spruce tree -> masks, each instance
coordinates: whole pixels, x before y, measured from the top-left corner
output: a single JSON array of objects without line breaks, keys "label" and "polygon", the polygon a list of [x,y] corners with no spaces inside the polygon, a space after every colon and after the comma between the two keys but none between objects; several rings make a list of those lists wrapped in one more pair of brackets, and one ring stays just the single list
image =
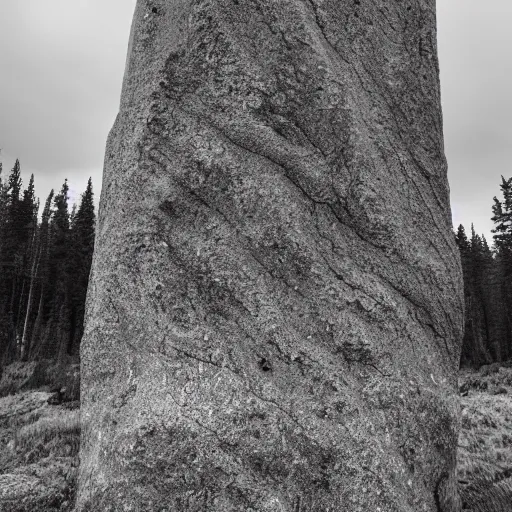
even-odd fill
[{"label": "spruce tree", "polygon": [[7,289],[9,280],[8,279],[9,264],[6,252],[6,237],[8,218],[8,185],[3,178],[2,171],[2,164],[0,161],[0,368],[2,364],[3,356],[6,352],[9,339],[8,336],[8,318],[7,313],[8,293]]},{"label": "spruce tree", "polygon": [[499,295],[496,290],[499,286],[495,287],[496,265],[492,253],[484,236],[476,234],[473,224],[471,228],[471,236],[469,240],[462,225],[458,228],[455,238],[460,251],[463,270],[465,299],[465,326],[461,359],[461,365],[478,367],[484,364],[502,359],[502,326],[499,316]]},{"label": "spruce tree", "polygon": [[8,186],[2,175],[2,164],[0,161],[0,294],[0,312],[2,307],[2,300],[5,296],[3,290],[3,286],[5,279],[5,273],[7,264],[6,257],[6,245],[5,240],[8,218]]},{"label": "spruce tree", "polygon": [[19,161],[17,161],[6,181],[0,171],[0,367],[16,359],[28,360],[52,358],[64,363],[69,355],[77,355],[82,335],[86,293],[94,243],[94,232],[95,218],[92,184],[90,178],[79,205],[73,205],[72,213],[69,212],[68,186],[67,179],[56,196],[52,190],[45,203],[40,224],[37,219],[39,204],[35,196],[34,175],[30,178],[27,188],[23,191]]},{"label": "spruce tree", "polygon": [[8,186],[4,181],[2,173],[3,169],[2,162],[0,162],[0,254],[2,254],[2,251],[4,236],[3,237],[6,221],[7,223],[7,216],[8,194]]},{"label": "spruce tree", "polygon": [[[66,179],[60,191],[54,198],[54,212],[51,220],[50,231],[49,286],[49,302],[48,306],[54,329],[51,339],[47,340],[45,357],[53,357],[68,351],[67,346],[72,342],[67,321],[64,317],[63,311],[70,311],[71,292],[70,265],[71,239],[70,234],[70,217],[68,203],[68,195],[69,187]],[[65,349],[61,348],[63,344],[67,345]]]},{"label": "spruce tree", "polygon": [[498,200],[497,197],[493,197],[494,203],[492,208],[493,214],[491,220],[495,223],[495,227],[492,231],[495,244],[498,249],[512,250],[512,178],[506,179],[502,176],[502,181],[500,188],[503,196],[503,200]]},{"label": "spruce tree", "polygon": [[94,248],[95,226],[95,221],[94,198],[91,178],[89,178],[86,191],[82,194],[80,204],[72,221],[72,237],[73,243],[72,266],[73,284],[71,317],[72,345],[70,348],[70,353],[78,353],[81,338],[83,334],[83,323],[85,311],[85,303],[90,270]]},{"label": "spruce tree", "polygon": [[461,224],[458,228],[455,238],[461,254],[461,259],[463,271],[465,306],[465,322],[463,342],[461,357],[461,365],[466,366],[478,366],[490,361],[490,355],[486,349],[486,345],[485,341],[482,337],[482,325],[481,302],[476,290],[475,269],[474,260],[477,249],[478,240],[473,229],[471,241],[469,241],[464,228]]},{"label": "spruce tree", "polygon": [[472,284],[473,296],[473,312],[474,334],[476,342],[480,352],[481,363],[494,361],[499,357],[495,349],[495,344],[491,339],[491,329],[490,320],[491,314],[489,300],[489,291],[488,287],[490,266],[492,263],[492,255],[488,248],[484,238],[477,234],[472,223],[471,228],[471,265],[470,270],[471,274],[470,279]]},{"label": "spruce tree", "polygon": [[464,258],[466,258],[469,252],[471,246],[467,237],[464,226],[460,224],[455,235],[455,239],[458,246]]},{"label": "spruce tree", "polygon": [[21,168],[19,160],[17,159],[11,171],[8,182],[8,191],[11,203],[14,204],[20,201],[20,196],[22,187]]},{"label": "spruce tree", "polygon": [[506,179],[502,175],[502,182],[500,186],[502,195],[502,199],[494,198],[494,203],[492,208],[493,216],[491,220],[495,223],[495,227],[492,231],[493,235],[496,254],[496,265],[498,266],[500,278],[499,280],[501,305],[501,314],[500,323],[504,325],[501,346],[501,357],[506,358],[512,356],[512,178]]},{"label": "spruce tree", "polygon": [[3,236],[3,259],[4,293],[5,306],[4,313],[7,319],[6,331],[9,335],[1,360],[6,364],[16,359],[19,349],[19,341],[17,337],[17,325],[19,306],[19,301],[22,284],[23,266],[23,259],[25,252],[24,235],[21,202],[22,179],[20,163],[17,159],[8,178],[7,187],[7,196],[6,221]]},{"label": "spruce tree", "polygon": [[23,335],[26,326],[28,326],[28,320],[26,317],[30,292],[33,288],[32,284],[32,275],[34,268],[37,250],[37,202],[35,197],[34,184],[34,176],[32,175],[30,179],[28,187],[23,192],[23,197],[20,202],[17,221],[18,227],[18,256],[19,260],[18,269],[18,278],[19,285],[17,291],[16,300],[17,306],[15,316],[15,326],[17,335],[20,345],[20,357],[22,352],[27,352],[24,348]]},{"label": "spruce tree", "polygon": [[49,301],[50,277],[50,257],[51,227],[50,222],[52,214],[52,204],[54,196],[54,192],[52,189],[46,200],[42,215],[41,223],[39,227],[39,262],[36,273],[36,281],[37,287],[34,293],[34,313],[35,317],[29,343],[30,347],[27,351],[27,357],[31,359],[35,359],[44,355],[42,350],[45,340],[44,334],[46,329],[45,323],[46,323],[48,312],[46,307]]}]

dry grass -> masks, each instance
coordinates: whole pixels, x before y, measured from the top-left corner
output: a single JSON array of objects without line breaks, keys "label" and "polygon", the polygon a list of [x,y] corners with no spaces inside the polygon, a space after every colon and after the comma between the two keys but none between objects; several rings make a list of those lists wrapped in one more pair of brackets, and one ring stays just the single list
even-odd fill
[{"label": "dry grass", "polygon": [[53,361],[43,360],[42,361],[22,363],[20,362],[13,363],[3,369],[3,373],[0,380],[0,397],[3,397],[24,391],[33,389],[46,390],[63,389],[63,399],[67,401],[75,401],[79,400],[80,386],[80,373],[78,364],[70,361],[64,364],[59,364]]},{"label": "dry grass", "polygon": [[[63,368],[49,367],[43,376],[44,387],[37,391],[25,391],[0,398],[0,511],[13,512],[46,512],[58,510],[69,511],[73,510],[77,479],[80,432],[79,411],[76,407],[78,401],[61,403],[52,399],[56,396],[48,391],[53,387],[47,382],[57,382],[56,389],[68,388],[65,392],[60,392],[61,397],[68,400],[76,397],[76,387],[79,382],[76,367]],[[27,377],[33,374],[31,365],[27,368],[20,367],[12,368],[4,378],[5,389],[21,382],[27,387]]]},{"label": "dry grass", "polygon": [[[10,442],[0,448],[0,510],[23,512],[35,511],[44,512],[56,510],[69,511],[73,508],[76,490],[79,456],[78,458],[80,435],[79,410],[69,410],[61,406],[53,406],[47,404],[10,420]],[[26,483],[29,479],[31,483],[28,489]],[[24,401],[29,399],[25,396]]]},{"label": "dry grass", "polygon": [[461,433],[459,438],[458,461],[458,472],[462,495],[466,504],[466,510],[497,512],[512,510],[512,368],[494,366],[489,372],[489,367],[485,367],[479,372],[461,372],[460,387],[463,395],[461,399],[462,411]]},{"label": "dry grass", "polygon": [[36,421],[25,425],[20,429],[17,435],[17,443],[16,450],[27,454],[28,462],[32,460],[51,455],[60,456],[75,456],[78,452],[79,448],[80,426],[79,410],[59,410],[51,416],[47,416],[40,418]]},{"label": "dry grass", "polygon": [[15,362],[4,368],[0,382],[0,397],[15,393],[19,390],[25,389],[29,387],[37,388],[41,385],[38,381],[42,379],[45,372],[46,365],[42,362],[31,362],[27,363]]},{"label": "dry grass", "polygon": [[[12,500],[2,502],[0,491],[0,510],[12,510],[18,512],[57,510],[72,510],[76,486],[80,429],[79,410],[67,408],[63,405],[53,406],[45,403],[51,394],[40,391],[20,393],[0,398],[0,490],[11,493]],[[500,367],[494,364],[477,371],[462,371],[460,377],[462,416],[458,455],[458,473],[464,510],[475,512],[512,512],[512,367]],[[33,372],[33,368],[14,367],[5,382],[26,382]],[[58,380],[72,389],[79,382],[74,369],[58,373]],[[28,483],[31,490],[29,494],[23,485]]]}]

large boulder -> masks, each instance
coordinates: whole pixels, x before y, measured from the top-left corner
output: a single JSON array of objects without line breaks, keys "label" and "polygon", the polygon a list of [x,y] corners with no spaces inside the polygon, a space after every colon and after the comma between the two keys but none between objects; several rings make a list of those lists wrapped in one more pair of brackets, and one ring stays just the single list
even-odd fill
[{"label": "large boulder", "polygon": [[461,509],[454,478],[458,426],[457,377],[463,321],[463,301],[460,262],[452,231],[441,117],[434,0],[389,2],[382,0],[139,0],[135,11],[120,111],[107,143],[103,187],[82,347],[82,436],[78,510],[315,512],[340,511],[454,512]]}]

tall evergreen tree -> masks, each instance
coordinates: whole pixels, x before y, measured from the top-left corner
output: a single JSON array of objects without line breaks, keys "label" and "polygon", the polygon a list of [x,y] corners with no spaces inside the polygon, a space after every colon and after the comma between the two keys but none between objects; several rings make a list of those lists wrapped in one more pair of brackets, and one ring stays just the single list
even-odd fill
[{"label": "tall evergreen tree", "polygon": [[477,235],[472,225],[470,239],[468,239],[463,226],[459,226],[455,238],[460,251],[464,278],[465,300],[466,313],[465,318],[465,328],[461,358],[461,364],[465,366],[473,366],[477,367],[493,361],[500,361],[507,357],[504,348],[507,344],[507,325],[502,293],[502,276],[500,270],[499,255],[493,255],[484,236]]},{"label": "tall evergreen tree", "polygon": [[46,340],[45,335],[46,329],[45,325],[46,317],[46,305],[49,300],[50,278],[50,255],[51,227],[50,222],[52,214],[52,203],[54,196],[53,188],[46,200],[39,229],[39,262],[35,276],[37,287],[34,297],[34,301],[37,306],[34,307],[34,321],[30,338],[30,346],[27,350],[27,357],[32,359],[44,356],[43,348]]},{"label": "tall evergreen tree", "polygon": [[20,356],[23,349],[23,343],[22,339],[25,328],[27,307],[31,286],[31,275],[35,261],[37,249],[37,212],[38,204],[35,197],[34,184],[34,175],[31,175],[28,187],[23,192],[23,197],[20,201],[17,222],[19,232],[17,237],[18,267],[18,273],[17,280],[18,284],[16,297],[15,326],[19,348]]},{"label": "tall evergreen tree", "polygon": [[459,225],[455,239],[460,251],[463,271],[465,304],[465,325],[461,358],[461,364],[467,366],[478,366],[492,361],[488,348],[487,319],[485,315],[485,309],[480,288],[482,268],[481,253],[482,247],[481,240],[475,232],[472,225],[472,238],[468,240],[464,227]]},{"label": "tall evergreen tree", "polygon": [[25,241],[25,234],[23,222],[21,193],[22,187],[21,168],[19,160],[16,160],[8,179],[7,186],[7,206],[5,228],[3,234],[3,261],[4,295],[5,306],[4,313],[7,319],[6,331],[8,336],[2,357],[4,364],[12,361],[17,358],[19,347],[19,341],[17,337],[17,317],[19,309],[19,300],[22,286],[23,266],[23,260],[26,248]]},{"label": "tall evergreen tree", "polygon": [[460,250],[463,256],[463,258],[467,258],[468,254],[470,250],[471,246],[467,237],[464,226],[460,224],[455,235],[456,243]]},{"label": "tall evergreen tree", "polygon": [[54,357],[65,352],[61,345],[70,343],[71,335],[66,318],[71,312],[71,297],[70,260],[71,246],[70,217],[68,203],[69,199],[68,195],[69,187],[66,179],[62,186],[61,190],[54,198],[54,210],[50,226],[49,283],[50,299],[48,305],[49,311],[55,330],[52,334],[52,339],[46,341],[46,357]]},{"label": "tall evergreen tree", "polygon": [[11,204],[14,204],[20,201],[21,191],[22,187],[21,168],[19,160],[17,159],[11,171],[8,182],[8,191],[10,198]]},{"label": "tall evergreen tree", "polygon": [[496,234],[493,236],[496,247],[500,250],[505,249],[509,251],[512,250],[512,178],[506,179],[502,176],[502,182],[500,187],[503,197],[502,201],[495,197],[493,199],[494,203],[492,208],[493,214],[492,220],[495,224],[495,228],[491,231]]},{"label": "tall evergreen tree", "polygon": [[2,170],[2,164],[0,161],[0,368],[3,361],[3,355],[6,353],[9,340],[8,334],[9,324],[7,313],[8,291],[8,278],[9,264],[6,252],[6,237],[8,218],[8,185],[3,177]]},{"label": "tall evergreen tree", "polygon": [[496,253],[496,263],[499,269],[500,278],[499,280],[501,304],[501,322],[504,326],[503,333],[504,333],[501,345],[501,358],[509,358],[512,354],[512,178],[506,179],[502,175],[502,182],[500,186],[502,195],[502,199],[494,198],[494,203],[492,208],[493,216],[491,220],[495,223],[495,227],[492,231]]},{"label": "tall evergreen tree", "polygon": [[6,295],[4,295],[2,286],[5,279],[5,267],[6,263],[5,258],[5,246],[6,248],[5,240],[8,217],[8,186],[4,179],[2,174],[3,168],[1,161],[0,164],[0,294],[0,309],[2,305],[2,298]]},{"label": "tall evergreen tree", "polygon": [[80,204],[73,218],[72,227],[73,250],[72,259],[72,278],[73,286],[71,319],[70,323],[72,332],[72,344],[69,348],[69,353],[77,353],[83,333],[83,323],[85,311],[85,305],[87,289],[94,247],[95,227],[95,212],[94,207],[92,181],[90,177],[86,189],[82,195]]},{"label": "tall evergreen tree", "polygon": [[496,355],[493,351],[495,345],[491,339],[490,311],[488,282],[489,284],[489,271],[492,264],[492,255],[484,238],[477,234],[472,223],[471,228],[471,243],[470,279],[473,296],[473,335],[481,351],[482,362],[491,362]]}]

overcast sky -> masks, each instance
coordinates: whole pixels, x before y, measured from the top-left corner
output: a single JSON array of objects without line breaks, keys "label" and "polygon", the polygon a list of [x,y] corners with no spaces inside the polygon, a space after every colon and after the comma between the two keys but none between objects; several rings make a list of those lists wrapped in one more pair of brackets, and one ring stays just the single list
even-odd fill
[{"label": "overcast sky", "polygon": [[[16,157],[20,159],[25,180],[33,172],[36,177],[36,192],[43,202],[51,188],[59,189],[64,179],[69,178],[72,200],[84,190],[88,177],[92,175],[95,191],[99,194],[106,137],[117,112],[134,0],[0,0],[0,145],[5,173],[10,170]],[[492,196],[499,194],[500,175],[512,177],[512,0],[438,0],[438,30],[446,152],[448,158],[454,225],[475,223],[477,231],[490,236]]]}]

